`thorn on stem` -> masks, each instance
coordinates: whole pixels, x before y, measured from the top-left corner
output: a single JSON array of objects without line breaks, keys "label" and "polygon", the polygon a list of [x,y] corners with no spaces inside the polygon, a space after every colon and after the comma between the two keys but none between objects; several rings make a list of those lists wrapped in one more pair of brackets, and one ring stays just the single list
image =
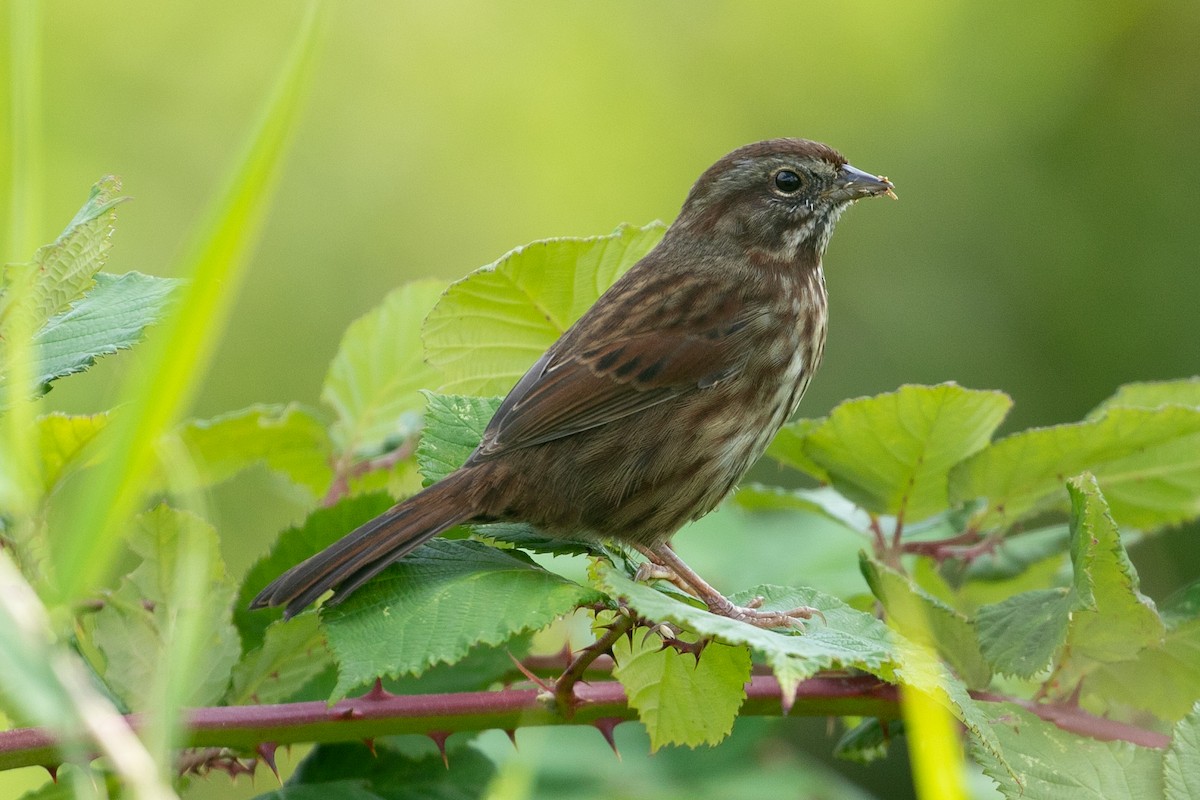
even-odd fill
[{"label": "thorn on stem", "polygon": [[368,749],[372,756],[372,757],[377,758],[377,753],[375,747],[375,737],[367,737],[362,740],[364,744]]},{"label": "thorn on stem", "polygon": [[602,735],[616,756],[618,760],[621,760],[621,756],[615,742],[614,731],[617,725],[625,720],[618,717],[602,717],[597,719],[592,723]]},{"label": "thorn on stem", "polygon": [[52,782],[56,784],[58,783],[58,773],[59,765],[42,765],[45,770],[47,771]]},{"label": "thorn on stem", "polygon": [[278,745],[274,742],[261,742],[255,749],[260,759],[272,772],[282,786],[282,782],[276,764],[276,753]]},{"label": "thorn on stem", "polygon": [[448,738],[452,733],[448,731],[432,731],[427,734],[433,741],[437,747],[441,755],[445,767],[448,771],[449,767],[446,744]]},{"label": "thorn on stem", "polygon": [[382,701],[394,697],[394,695],[384,689],[382,683],[382,678],[377,677],[373,686],[370,690],[362,695],[361,699],[368,701]]},{"label": "thorn on stem", "polygon": [[516,729],[505,729],[504,731],[510,740],[514,748],[514,749],[518,749],[516,737]]}]

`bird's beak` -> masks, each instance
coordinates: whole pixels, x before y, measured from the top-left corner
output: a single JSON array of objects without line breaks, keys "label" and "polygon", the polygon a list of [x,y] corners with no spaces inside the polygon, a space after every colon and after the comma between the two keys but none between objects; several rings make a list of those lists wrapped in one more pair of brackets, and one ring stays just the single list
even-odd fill
[{"label": "bird's beak", "polygon": [[833,187],[827,194],[829,198],[839,202],[855,201],[862,198],[883,195],[897,200],[893,184],[885,177],[871,175],[847,164],[842,166]]}]

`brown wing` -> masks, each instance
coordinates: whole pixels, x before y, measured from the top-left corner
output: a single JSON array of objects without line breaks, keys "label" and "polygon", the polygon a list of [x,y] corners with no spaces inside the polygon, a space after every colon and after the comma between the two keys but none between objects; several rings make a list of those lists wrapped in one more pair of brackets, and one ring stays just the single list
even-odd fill
[{"label": "brown wing", "polygon": [[544,443],[605,424],[685,394],[709,388],[737,373],[743,366],[734,345],[749,321],[744,315],[734,315],[698,332],[693,328],[644,332],[592,345],[580,342],[568,333],[527,372],[497,410],[473,459],[489,459],[505,451]]}]

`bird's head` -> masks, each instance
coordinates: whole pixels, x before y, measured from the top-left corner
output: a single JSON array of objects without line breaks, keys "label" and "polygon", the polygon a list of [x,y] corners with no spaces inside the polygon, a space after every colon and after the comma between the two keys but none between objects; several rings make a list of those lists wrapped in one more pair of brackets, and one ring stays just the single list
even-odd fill
[{"label": "bird's head", "polygon": [[834,226],[842,211],[858,199],[880,195],[895,197],[892,182],[851,167],[840,153],[824,144],[808,140],[784,138],[750,144],[733,151],[708,169],[696,182],[686,200],[673,228],[692,236],[713,237],[738,245],[754,258],[783,263],[820,258],[826,248]]}]

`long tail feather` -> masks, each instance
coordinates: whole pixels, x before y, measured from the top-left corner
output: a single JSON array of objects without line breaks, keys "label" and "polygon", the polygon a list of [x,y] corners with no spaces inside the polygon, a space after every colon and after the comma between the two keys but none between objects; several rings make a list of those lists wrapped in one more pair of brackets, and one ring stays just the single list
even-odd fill
[{"label": "long tail feather", "polygon": [[338,592],[327,604],[339,602],[389,565],[447,529],[476,516],[477,512],[471,506],[463,485],[473,477],[467,472],[459,471],[397,505],[351,532],[327,548],[282,574],[254,598],[250,607],[286,606],[285,619],[294,616],[314,602],[330,588]]}]

